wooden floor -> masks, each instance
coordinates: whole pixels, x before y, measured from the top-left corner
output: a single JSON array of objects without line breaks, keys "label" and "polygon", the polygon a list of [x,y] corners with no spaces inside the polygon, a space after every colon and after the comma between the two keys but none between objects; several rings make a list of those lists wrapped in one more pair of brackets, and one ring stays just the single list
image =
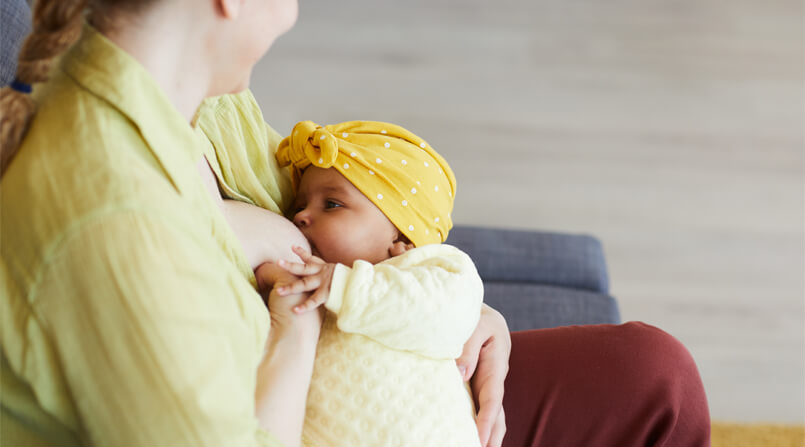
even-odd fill
[{"label": "wooden floor", "polygon": [[463,1],[302,0],[298,26],[280,40],[257,69],[251,84],[269,122],[286,135],[297,120],[309,119],[326,124],[359,118],[401,123],[426,139],[450,161],[460,181],[454,218],[458,223],[590,233],[604,241],[614,295],[619,299],[624,320],[643,320],[671,332],[689,347],[701,370],[714,418],[744,421],[805,421],[805,378],[803,194],[803,6],[800,0],[554,1],[533,0]]}]

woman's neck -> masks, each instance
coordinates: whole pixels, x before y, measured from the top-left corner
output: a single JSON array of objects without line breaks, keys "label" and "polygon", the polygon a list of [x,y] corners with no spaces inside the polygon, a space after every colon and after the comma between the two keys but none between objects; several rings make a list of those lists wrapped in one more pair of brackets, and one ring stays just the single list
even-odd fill
[{"label": "woman's neck", "polygon": [[[164,91],[170,101],[190,123],[200,103],[210,93],[213,76],[204,43],[207,38],[204,27],[197,21],[187,19],[193,13],[183,12],[187,18],[181,20],[182,12],[161,11],[158,5],[147,12],[136,17],[121,18],[116,20],[113,26],[99,26],[100,30],[105,36],[140,62]],[[168,8],[172,4],[181,2],[163,2]],[[112,25],[107,17],[105,25]]]}]

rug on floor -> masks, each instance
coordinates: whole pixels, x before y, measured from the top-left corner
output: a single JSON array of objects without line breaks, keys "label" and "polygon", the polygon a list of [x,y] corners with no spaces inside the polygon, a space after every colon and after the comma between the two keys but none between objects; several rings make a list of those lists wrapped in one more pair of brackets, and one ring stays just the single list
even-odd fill
[{"label": "rug on floor", "polygon": [[805,426],[797,425],[745,423],[712,422],[711,447],[805,447]]}]

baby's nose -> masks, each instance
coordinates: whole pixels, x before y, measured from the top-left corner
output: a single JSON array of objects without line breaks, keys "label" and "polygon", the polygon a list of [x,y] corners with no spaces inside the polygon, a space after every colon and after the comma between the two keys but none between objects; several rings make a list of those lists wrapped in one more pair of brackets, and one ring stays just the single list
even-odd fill
[{"label": "baby's nose", "polygon": [[307,227],[310,223],[310,214],[303,210],[295,214],[293,221],[296,226],[300,228]]}]

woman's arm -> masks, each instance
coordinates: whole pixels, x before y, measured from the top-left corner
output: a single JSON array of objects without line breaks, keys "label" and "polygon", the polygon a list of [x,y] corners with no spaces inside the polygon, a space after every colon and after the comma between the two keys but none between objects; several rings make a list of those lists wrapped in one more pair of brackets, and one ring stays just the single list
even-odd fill
[{"label": "woman's arm", "polygon": [[261,427],[282,441],[285,447],[295,447],[300,445],[303,423],[303,419],[296,416],[304,413],[313,367],[317,337],[311,338],[309,334],[287,334],[282,336],[272,336],[268,343],[266,355],[258,369],[257,375],[256,404],[255,411]]},{"label": "woman's arm", "polygon": [[[292,312],[292,308],[307,299],[307,293],[280,297],[273,289],[266,298],[271,311],[272,324],[266,348],[266,354],[259,367],[257,374],[257,388],[255,393],[256,413],[262,427],[284,442],[287,447],[299,446],[304,421],[296,415],[304,414],[308,391],[312,375],[315,352],[323,315],[319,312],[313,312],[297,315]],[[275,282],[287,273],[278,269],[275,264],[265,263],[258,268],[256,274],[259,283],[264,289],[269,284]]]},{"label": "woman's arm", "polygon": [[465,380],[470,380],[478,414],[476,420],[480,438],[484,447],[500,447],[506,431],[505,418],[503,406],[504,384],[508,370],[508,365],[511,348],[511,340],[507,325],[502,315],[484,303],[478,325],[464,347],[464,352],[456,362]]}]

